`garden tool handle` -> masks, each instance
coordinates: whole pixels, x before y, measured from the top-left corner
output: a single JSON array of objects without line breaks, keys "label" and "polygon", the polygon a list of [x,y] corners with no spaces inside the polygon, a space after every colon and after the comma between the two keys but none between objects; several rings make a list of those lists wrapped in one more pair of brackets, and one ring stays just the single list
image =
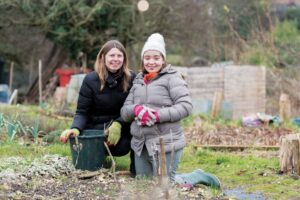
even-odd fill
[{"label": "garden tool handle", "polygon": [[79,152],[80,151],[82,150],[82,143],[79,143],[78,138],[78,136],[76,135],[74,135],[75,143],[73,146],[73,148],[74,150]]},{"label": "garden tool handle", "polygon": [[79,144],[78,140],[78,136],[76,135],[74,135],[75,141],[75,145],[78,146]]},{"label": "garden tool handle", "polygon": [[104,133],[105,137],[108,137],[108,129],[112,124],[114,120],[113,119],[110,121],[109,122],[107,125],[104,123]]}]

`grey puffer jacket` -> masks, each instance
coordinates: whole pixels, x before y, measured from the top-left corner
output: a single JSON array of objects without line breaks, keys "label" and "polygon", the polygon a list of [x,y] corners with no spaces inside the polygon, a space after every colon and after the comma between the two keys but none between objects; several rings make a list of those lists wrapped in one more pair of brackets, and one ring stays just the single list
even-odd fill
[{"label": "grey puffer jacket", "polygon": [[[144,145],[145,144],[150,156],[153,155],[154,150],[159,150],[159,137],[162,136],[164,140],[165,148],[166,152],[170,152],[173,144],[175,150],[183,148],[186,144],[182,128],[179,121],[191,114],[192,109],[192,105],[187,85],[180,74],[169,65],[168,65],[149,83],[145,85],[143,78],[143,74],[139,73],[133,81],[133,85],[127,98],[121,110],[121,115],[124,120],[128,122],[132,122],[131,127],[131,133],[133,137],[131,143],[131,147],[137,155],[140,155]],[[134,109],[135,105],[143,105],[158,111],[160,122],[150,127],[137,125],[137,121],[135,120]]]}]

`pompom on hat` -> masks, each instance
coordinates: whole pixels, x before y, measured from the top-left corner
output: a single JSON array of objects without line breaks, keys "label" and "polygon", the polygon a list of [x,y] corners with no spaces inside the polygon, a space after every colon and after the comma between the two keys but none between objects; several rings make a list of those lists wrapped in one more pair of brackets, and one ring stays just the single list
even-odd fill
[{"label": "pompom on hat", "polygon": [[143,60],[143,56],[146,51],[150,50],[154,50],[158,51],[162,54],[165,59],[166,57],[166,53],[164,37],[160,34],[158,33],[154,33],[150,35],[145,43],[141,53],[141,57]]}]

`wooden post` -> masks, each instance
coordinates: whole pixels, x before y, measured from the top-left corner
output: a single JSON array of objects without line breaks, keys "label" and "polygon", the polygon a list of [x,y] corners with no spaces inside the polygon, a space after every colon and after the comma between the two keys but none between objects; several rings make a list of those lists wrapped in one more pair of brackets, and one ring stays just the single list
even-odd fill
[{"label": "wooden post", "polygon": [[280,97],[279,104],[279,108],[280,118],[285,121],[290,119],[291,111],[291,105],[289,97],[287,94],[282,93]]},{"label": "wooden post", "polygon": [[300,133],[296,133],[298,134],[291,134],[287,135],[281,140],[280,153],[280,161],[281,171],[284,173],[290,173],[288,172],[295,174],[300,175]]},{"label": "wooden post", "polygon": [[14,104],[16,104],[17,103],[18,91],[16,88],[11,95],[8,103],[9,105]]},{"label": "wooden post", "polygon": [[12,93],[12,88],[13,80],[14,66],[14,62],[11,62],[10,69],[9,84],[9,92]]},{"label": "wooden post", "polygon": [[213,117],[213,118],[218,116],[220,111],[222,99],[223,99],[223,96],[221,92],[216,92],[214,95],[212,106],[211,116]]},{"label": "wooden post", "polygon": [[160,174],[162,177],[167,176],[166,158],[165,151],[164,142],[162,137],[159,138],[160,144],[160,164],[161,162],[160,167]]},{"label": "wooden post", "polygon": [[166,199],[169,199],[168,182],[167,168],[166,163],[166,155],[165,151],[164,142],[162,137],[159,138],[160,146],[160,172],[159,181],[162,188],[164,192]]},{"label": "wooden post", "polygon": [[40,59],[39,62],[37,63],[39,63],[38,67],[39,73],[39,105],[43,104],[42,103],[42,63]]}]

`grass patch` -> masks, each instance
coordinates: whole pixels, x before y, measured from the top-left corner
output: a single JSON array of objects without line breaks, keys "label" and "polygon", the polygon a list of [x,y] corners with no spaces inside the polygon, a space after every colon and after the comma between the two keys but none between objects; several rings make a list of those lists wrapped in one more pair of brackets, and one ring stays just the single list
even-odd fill
[{"label": "grass patch", "polygon": [[224,151],[215,151],[204,149],[200,149],[196,151],[192,148],[186,148],[183,155],[178,171],[181,172],[190,172],[199,168],[204,170],[217,176],[225,188],[231,188],[244,187],[249,192],[259,191],[273,199],[282,199],[283,196],[288,199],[296,196],[300,187],[300,180],[295,180],[290,177],[291,176],[278,174],[280,168],[279,163],[279,158],[275,157],[271,158],[263,158],[253,155],[244,155],[240,153]]},{"label": "grass patch", "polygon": [[127,156],[118,157],[114,157],[116,164],[116,169],[119,170],[129,170],[130,162],[130,154],[125,155]]},{"label": "grass patch", "polygon": [[58,154],[62,156],[69,156],[71,155],[69,147],[69,145],[56,144],[52,144],[45,146],[38,145],[36,144],[24,145],[19,143],[15,141],[6,141],[1,143],[0,152],[0,156],[1,158],[8,157],[14,157],[18,156],[27,159],[31,160],[38,157],[41,157],[46,154]]}]

